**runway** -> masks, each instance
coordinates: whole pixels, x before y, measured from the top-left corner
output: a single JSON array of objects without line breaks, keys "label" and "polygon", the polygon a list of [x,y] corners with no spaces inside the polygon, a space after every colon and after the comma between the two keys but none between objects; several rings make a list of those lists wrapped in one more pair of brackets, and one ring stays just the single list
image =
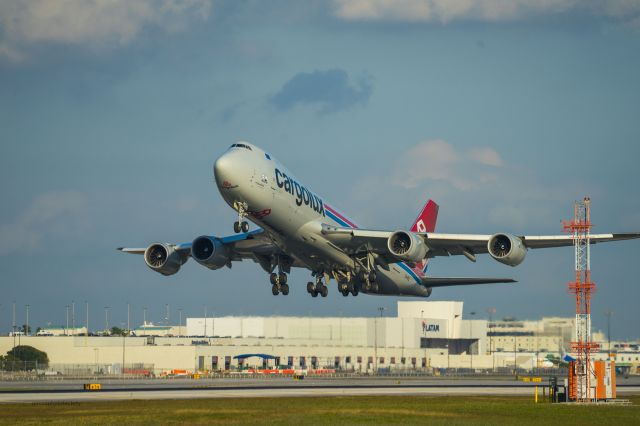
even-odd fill
[{"label": "runway", "polygon": [[[297,381],[279,378],[266,380],[240,379],[220,379],[196,381],[187,379],[166,381],[158,380],[131,381],[113,380],[98,381],[102,384],[102,391],[82,391],[82,384],[89,381],[33,382],[1,382],[0,387],[0,403],[67,403],[87,401],[145,400],[174,399],[293,397],[368,396],[376,395],[433,396],[478,395],[533,396],[535,383],[520,382],[512,380],[476,379],[407,379],[371,378],[315,379]],[[635,380],[618,387],[618,394],[623,395],[640,394],[640,384]]]}]

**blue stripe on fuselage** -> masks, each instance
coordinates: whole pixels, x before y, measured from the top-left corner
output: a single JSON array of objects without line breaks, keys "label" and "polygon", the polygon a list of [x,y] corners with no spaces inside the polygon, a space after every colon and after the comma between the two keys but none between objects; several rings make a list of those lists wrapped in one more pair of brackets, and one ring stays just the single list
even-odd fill
[{"label": "blue stripe on fuselage", "polygon": [[342,226],[349,228],[351,228],[348,224],[340,219],[335,215],[326,209],[325,210],[325,214],[331,218],[333,220]]}]

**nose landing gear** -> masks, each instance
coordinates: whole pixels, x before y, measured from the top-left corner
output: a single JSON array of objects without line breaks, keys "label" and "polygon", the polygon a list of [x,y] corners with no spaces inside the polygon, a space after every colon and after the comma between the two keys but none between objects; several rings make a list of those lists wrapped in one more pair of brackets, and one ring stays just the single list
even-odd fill
[{"label": "nose landing gear", "polygon": [[247,217],[247,211],[248,207],[246,203],[242,202],[234,202],[234,207],[238,212],[238,221],[234,222],[233,228],[235,233],[241,233],[239,232],[247,233],[249,230],[249,223],[243,219]]}]

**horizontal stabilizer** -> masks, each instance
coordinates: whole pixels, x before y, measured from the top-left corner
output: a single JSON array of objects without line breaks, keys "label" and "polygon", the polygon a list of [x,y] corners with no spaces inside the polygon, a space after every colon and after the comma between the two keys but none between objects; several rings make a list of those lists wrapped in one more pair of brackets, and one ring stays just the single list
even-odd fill
[{"label": "horizontal stabilizer", "polygon": [[422,284],[427,287],[439,287],[450,286],[467,285],[484,284],[507,283],[514,283],[518,281],[508,278],[465,278],[447,277],[443,278],[435,277],[422,277]]}]

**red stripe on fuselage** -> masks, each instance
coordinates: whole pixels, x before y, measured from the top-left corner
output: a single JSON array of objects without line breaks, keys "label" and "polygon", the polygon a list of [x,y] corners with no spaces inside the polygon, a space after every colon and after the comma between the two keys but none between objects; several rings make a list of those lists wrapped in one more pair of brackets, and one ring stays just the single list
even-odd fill
[{"label": "red stripe on fuselage", "polygon": [[338,212],[325,203],[324,208],[332,213],[349,225],[350,227],[354,228],[358,228],[358,226]]}]

